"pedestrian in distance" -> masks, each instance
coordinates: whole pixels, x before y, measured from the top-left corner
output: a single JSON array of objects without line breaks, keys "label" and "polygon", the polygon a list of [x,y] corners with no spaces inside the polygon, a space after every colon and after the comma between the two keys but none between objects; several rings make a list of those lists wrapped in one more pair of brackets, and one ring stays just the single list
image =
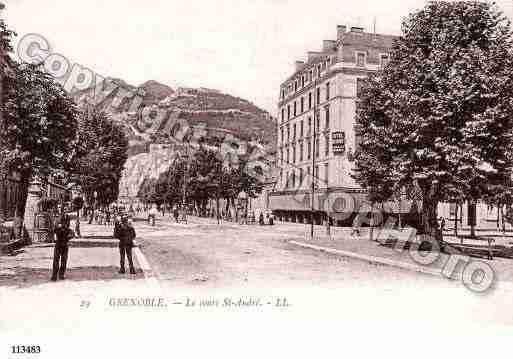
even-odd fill
[{"label": "pedestrian in distance", "polygon": [[352,236],[356,236],[355,235],[359,237],[360,235],[361,220],[360,216],[361,217],[359,213],[357,213],[353,221],[352,230],[350,235]]},{"label": "pedestrian in distance", "polygon": [[148,218],[148,222],[153,226],[155,226],[155,223],[156,217],[158,214],[159,213],[157,208],[153,206],[149,213]]},{"label": "pedestrian in distance", "polygon": [[123,216],[121,219],[121,223],[116,226],[114,232],[115,238],[119,239],[120,264],[120,268],[119,273],[124,275],[125,271],[125,254],[127,258],[131,274],[136,274],[135,269],[133,264],[132,251],[136,234],[135,230],[129,221],[127,216]]},{"label": "pedestrian in distance", "polygon": [[94,209],[91,207],[88,212],[89,219],[88,223],[91,224],[93,223],[94,217]]},{"label": "pedestrian in distance", "polygon": [[260,212],[259,219],[259,223],[260,225],[264,225],[265,224],[264,220],[264,216],[262,212]]},{"label": "pedestrian in distance", "polygon": [[173,216],[175,220],[176,223],[178,223],[179,219],[179,211],[177,206],[176,205],[173,209]]},{"label": "pedestrian in distance", "polygon": [[67,263],[69,247],[68,246],[69,242],[74,236],[73,232],[70,228],[70,219],[68,215],[62,214],[59,219],[55,230],[56,240],[54,249],[53,267],[51,281],[57,281],[57,274],[61,280],[65,279],[65,274]]}]

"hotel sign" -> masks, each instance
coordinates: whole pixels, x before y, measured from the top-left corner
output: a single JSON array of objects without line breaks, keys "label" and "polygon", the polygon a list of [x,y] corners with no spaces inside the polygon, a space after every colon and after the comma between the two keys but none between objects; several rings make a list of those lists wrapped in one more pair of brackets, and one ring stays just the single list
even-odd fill
[{"label": "hotel sign", "polygon": [[342,130],[338,132],[333,132],[332,135],[332,143],[333,153],[336,154],[340,155],[344,153],[345,151],[345,134]]}]

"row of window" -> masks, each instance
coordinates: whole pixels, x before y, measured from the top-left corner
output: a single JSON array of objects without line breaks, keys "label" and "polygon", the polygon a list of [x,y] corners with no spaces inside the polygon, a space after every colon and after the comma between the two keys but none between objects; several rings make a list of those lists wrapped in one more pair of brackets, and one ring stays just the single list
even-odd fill
[{"label": "row of window", "polygon": [[[357,51],[356,54],[356,66],[364,68],[367,64],[367,56],[366,52]],[[380,62],[380,67],[383,68],[389,63],[389,55],[387,54],[380,54],[379,60]]]},{"label": "row of window", "polygon": [[[298,146],[294,143],[290,146],[286,146],[286,148],[280,148],[280,163],[283,164],[283,162],[290,163],[296,163],[297,161],[302,162],[306,158],[307,160],[311,159],[312,151],[312,142],[309,138],[306,142],[306,147],[303,142],[300,142]],[[330,151],[330,139],[328,135],[324,139],[325,157],[329,157]],[[320,155],[320,140],[318,135],[315,141],[315,155],[318,159]],[[296,156],[297,152],[296,149],[300,150],[299,151],[299,156]]]},{"label": "row of window", "polygon": [[[335,62],[335,58],[328,57],[323,61],[316,66],[302,74],[301,76],[293,80],[286,86],[282,88],[280,96],[281,100],[285,100],[285,97],[292,93],[295,93],[302,88],[308,83],[312,81],[314,78],[319,77],[322,72],[329,67],[329,65]],[[355,51],[356,66],[359,67],[365,68],[367,64],[367,53],[362,51]],[[379,61],[380,59],[380,67],[383,68],[389,63],[390,59],[389,55],[384,53],[385,54],[380,54]]]},{"label": "row of window", "polygon": [[[285,143],[285,139],[284,135],[285,129],[287,134],[287,142],[290,142],[291,138],[291,129],[290,124],[284,125],[286,126],[281,126],[280,131],[280,143],[283,144]],[[330,124],[330,109],[329,105],[324,107],[325,117],[324,115],[325,121],[325,130],[329,130]],[[304,122],[302,119],[299,123],[299,136],[300,138],[304,137]],[[292,140],[295,141],[297,136],[297,122],[292,125]],[[308,116],[308,130],[307,135],[312,134],[312,118]],[[316,125],[316,132],[319,133],[320,131],[320,120],[319,116],[316,116],[315,127]]]},{"label": "row of window", "polygon": [[335,63],[335,58],[327,57],[308,70],[304,72],[299,76],[293,80],[292,80],[284,87],[282,87],[280,97],[283,100],[287,96],[292,93],[294,93],[303,88],[314,79],[320,77],[323,71],[327,69],[331,64]]},{"label": "row of window", "polygon": [[[285,188],[290,189],[299,187],[303,187],[311,185],[311,167],[307,167],[305,172],[304,168],[295,169],[285,174],[285,183],[284,181]],[[319,169],[319,165],[315,166],[313,175],[317,185],[324,183],[327,187],[329,183],[329,165],[330,164],[326,163],[323,165],[324,169],[324,176],[322,179],[320,176]],[[283,183],[283,170],[280,174],[281,178],[281,182]]]},{"label": "row of window", "polygon": [[[311,91],[308,95],[308,107],[309,108],[305,109],[305,98],[306,97],[302,96],[299,101],[299,107],[297,101],[294,101],[292,106],[289,104],[286,109],[287,113],[287,120],[290,120],[291,116],[294,117],[303,113],[307,110],[311,110],[313,105],[312,100],[313,96]],[[321,104],[321,90],[318,86],[315,93],[317,105]],[[326,90],[326,98],[325,96],[326,101],[330,101],[330,84],[328,81],[325,86]],[[281,122],[283,123],[285,120],[285,106],[281,110]]]}]

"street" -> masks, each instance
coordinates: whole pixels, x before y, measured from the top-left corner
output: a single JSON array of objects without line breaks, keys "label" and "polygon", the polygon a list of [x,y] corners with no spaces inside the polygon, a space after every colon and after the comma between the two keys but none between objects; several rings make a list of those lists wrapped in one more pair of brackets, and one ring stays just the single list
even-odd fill
[{"label": "street", "polygon": [[[112,238],[112,227],[82,224],[83,238],[72,240],[66,280],[50,283],[52,245],[38,244],[24,248],[13,256],[0,257],[0,307],[10,309],[1,312],[4,320],[0,322],[0,332],[27,334],[43,329],[47,332],[64,333],[80,323],[80,331],[97,330],[97,318],[108,319],[101,331],[119,330],[116,325],[127,318],[140,324],[150,317],[155,321],[172,319],[236,318],[240,315],[273,318],[335,319],[359,324],[394,321],[453,330],[444,320],[450,315],[456,327],[490,324],[513,324],[513,318],[509,307],[511,293],[500,289],[484,295],[475,294],[458,282],[392,267],[374,264],[294,246],[288,240],[304,237],[306,226],[279,222],[275,226],[241,225],[224,221],[220,226],[212,219],[189,217],[189,224],[177,224],[168,218],[158,217],[155,228],[141,220],[135,221],[139,254],[134,254],[137,275],[121,275],[117,273],[119,257],[116,240]],[[30,318],[30,326],[12,318]],[[149,300],[155,304],[150,307],[139,304]],[[324,227],[316,227],[316,232],[324,231]]]},{"label": "street", "polygon": [[[289,239],[304,238],[310,227],[280,223],[274,226],[240,225],[230,222],[224,222],[220,225],[213,219],[190,217],[188,224],[174,223],[171,219],[159,220],[157,226],[153,228],[142,222],[137,222],[138,238],[141,248],[160,281],[167,286],[178,287],[185,287],[189,286],[210,288],[243,287],[255,288],[270,287],[302,287],[335,288],[346,285],[374,285],[382,282],[392,287],[406,281],[413,285],[420,285],[439,282],[439,279],[351,259],[339,257],[301,248],[287,243]],[[317,227],[315,231],[324,232],[324,227]]]}]

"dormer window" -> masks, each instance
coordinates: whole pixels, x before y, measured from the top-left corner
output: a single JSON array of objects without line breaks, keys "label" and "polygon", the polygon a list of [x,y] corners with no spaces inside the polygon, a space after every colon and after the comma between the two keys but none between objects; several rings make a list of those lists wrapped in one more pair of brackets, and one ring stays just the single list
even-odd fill
[{"label": "dormer window", "polygon": [[365,67],[366,65],[366,53],[364,52],[356,52],[356,66],[359,67]]}]

